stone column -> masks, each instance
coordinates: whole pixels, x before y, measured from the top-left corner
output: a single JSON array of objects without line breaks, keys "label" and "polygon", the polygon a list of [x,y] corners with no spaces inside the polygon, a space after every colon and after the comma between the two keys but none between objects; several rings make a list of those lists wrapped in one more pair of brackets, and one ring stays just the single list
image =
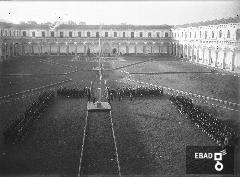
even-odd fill
[{"label": "stone column", "polygon": [[222,69],[225,69],[225,62],[227,54],[225,49],[223,58],[222,63]]},{"label": "stone column", "polygon": [[208,65],[211,65],[212,56],[211,55],[211,49],[208,49],[209,55]]},{"label": "stone column", "polygon": [[235,61],[235,53],[233,50],[231,53],[231,57],[230,70],[233,71],[234,71],[235,67],[234,63]]},{"label": "stone column", "polygon": [[61,45],[57,44],[57,55],[60,56],[60,46]]},{"label": "stone column", "polygon": [[120,45],[118,43],[118,57],[120,54]]},{"label": "stone column", "polygon": [[15,44],[13,42],[12,49],[12,56],[15,57]]},{"label": "stone column", "polygon": [[199,63],[199,46],[197,49],[196,60],[196,62]]},{"label": "stone column", "polygon": [[216,55],[214,66],[217,67],[218,59],[218,53],[219,53],[217,49],[215,52],[215,57]]},{"label": "stone column", "polygon": [[66,50],[66,54],[69,55],[69,45],[67,44]]},{"label": "stone column", "polygon": [[202,48],[202,63],[205,64],[205,48]]},{"label": "stone column", "polygon": [[75,44],[75,55],[77,55],[77,44]]},{"label": "stone column", "polygon": [[4,60],[8,59],[7,58],[7,44],[5,44],[4,47],[5,51],[4,49]]}]

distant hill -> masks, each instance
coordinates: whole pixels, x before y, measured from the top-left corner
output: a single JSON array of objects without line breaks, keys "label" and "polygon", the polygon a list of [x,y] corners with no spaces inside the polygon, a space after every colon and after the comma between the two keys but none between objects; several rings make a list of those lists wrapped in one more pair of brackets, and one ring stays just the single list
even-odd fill
[{"label": "distant hill", "polygon": [[173,28],[179,28],[194,27],[202,26],[215,25],[223,24],[234,23],[240,23],[240,16],[237,15],[236,17],[225,18],[212,20],[198,22],[190,23],[181,25],[177,25]]}]

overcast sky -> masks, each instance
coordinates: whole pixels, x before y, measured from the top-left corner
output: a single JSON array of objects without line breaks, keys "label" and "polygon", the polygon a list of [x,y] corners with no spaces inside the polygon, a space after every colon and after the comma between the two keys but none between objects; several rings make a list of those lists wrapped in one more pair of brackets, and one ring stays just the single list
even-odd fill
[{"label": "overcast sky", "polygon": [[233,17],[240,14],[240,1],[235,1],[220,1],[169,1],[171,2],[163,1],[133,1],[129,2],[123,1],[111,2],[113,1],[92,2],[94,1],[88,2],[85,1],[81,2],[73,1],[69,2],[63,1],[44,1],[34,2],[24,1],[20,2],[12,1],[8,1],[0,2],[0,19],[2,19],[16,23],[23,21],[33,20],[39,23],[50,22],[54,22],[60,18],[63,21],[73,20],[77,22],[83,21],[89,24],[97,24],[101,23],[108,24],[119,24],[125,22],[129,24],[149,25],[153,24],[157,25],[164,24],[175,25],[209,20],[222,18]]}]

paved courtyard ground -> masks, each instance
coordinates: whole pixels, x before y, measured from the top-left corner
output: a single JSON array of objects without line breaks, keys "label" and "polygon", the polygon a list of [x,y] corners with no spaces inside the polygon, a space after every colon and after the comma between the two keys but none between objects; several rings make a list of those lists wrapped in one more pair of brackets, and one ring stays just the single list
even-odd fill
[{"label": "paved courtyard ground", "polygon": [[[73,56],[49,57],[20,57],[0,64],[0,76],[8,74],[34,74],[30,76],[6,77],[0,77],[0,128],[1,135],[0,142],[0,176],[36,176],[40,175],[55,176],[77,176],[79,172],[80,157],[83,153],[81,175],[102,175],[118,176],[118,165],[114,140],[115,135],[118,157],[122,175],[159,176],[186,176],[185,157],[185,150],[187,145],[216,145],[205,134],[195,127],[179,113],[166,96],[159,98],[139,98],[132,101],[126,99],[122,101],[115,100],[112,104],[112,115],[114,136],[111,127],[111,121],[108,113],[89,113],[84,147],[82,152],[82,145],[84,133],[85,119],[87,115],[86,110],[87,99],[73,99],[57,97],[44,114],[40,120],[36,121],[28,135],[21,144],[11,145],[5,145],[3,141],[2,132],[5,126],[21,112],[36,98],[40,91],[50,89],[47,87],[37,91],[14,95],[15,93],[71,79],[72,81],[65,82],[62,86],[75,87],[89,86],[91,81],[96,82],[97,78],[95,73],[87,70],[99,65],[90,59],[81,61],[75,60]],[[239,77],[228,75],[222,72],[218,74],[175,74],[153,75],[131,75],[131,79],[163,86],[220,99],[239,104]],[[119,58],[104,61],[104,68],[113,68],[149,59],[153,61],[121,69],[127,72],[134,72],[209,71],[210,69],[188,63],[172,57],[143,56],[139,57],[126,56]],[[231,110],[212,106],[202,102],[198,102],[218,118],[229,121],[235,126],[236,130],[240,130],[239,106],[228,106]],[[104,79],[110,87],[118,87],[130,85],[143,85],[126,79],[130,76],[119,70],[104,72]],[[239,149],[236,149],[236,161],[235,166],[239,175],[240,168],[239,161],[240,157]],[[57,74],[71,72],[69,75],[45,75],[48,74]],[[78,72],[72,72],[77,68]],[[9,97],[1,98],[10,95]]]}]

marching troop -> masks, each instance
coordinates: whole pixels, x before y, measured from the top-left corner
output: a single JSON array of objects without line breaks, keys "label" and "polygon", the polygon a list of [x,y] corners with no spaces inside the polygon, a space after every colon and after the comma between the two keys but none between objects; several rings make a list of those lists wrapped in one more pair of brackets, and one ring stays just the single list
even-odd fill
[{"label": "marching troop", "polygon": [[71,88],[61,87],[63,88],[59,88],[57,91],[57,95],[60,96],[66,97],[69,98],[82,98],[88,95],[89,93],[89,89],[91,88],[85,87],[83,89],[75,88]]},{"label": "marching troop", "polygon": [[30,104],[23,113],[17,116],[17,119],[14,120],[9,123],[9,124],[5,129],[3,133],[4,137],[4,142],[6,143],[10,143],[15,144],[19,142],[24,139],[24,137],[30,130],[33,124],[33,121],[39,119],[41,115],[47,108],[49,104],[53,101],[54,97],[54,91],[48,91],[50,92],[45,92],[39,95],[37,100]]},{"label": "marching troop", "polygon": [[114,89],[107,88],[108,94],[108,100],[109,102],[115,100],[113,99],[118,99],[120,101],[124,98],[130,98],[128,99],[133,100],[133,98],[140,97],[159,97],[163,95],[163,89],[159,87],[147,87],[139,86],[135,88],[130,87],[126,87]]},{"label": "marching troop", "polygon": [[177,108],[181,114],[185,114],[188,119],[196,126],[202,130],[202,132],[206,133],[212,140],[220,146],[224,147],[228,146],[232,146],[236,144],[237,140],[239,137],[233,129],[232,127],[227,124],[222,120],[218,119],[214,117],[210,114],[208,113],[199,106],[193,105],[192,100],[186,97],[182,96],[172,96],[171,95],[170,100]]}]

